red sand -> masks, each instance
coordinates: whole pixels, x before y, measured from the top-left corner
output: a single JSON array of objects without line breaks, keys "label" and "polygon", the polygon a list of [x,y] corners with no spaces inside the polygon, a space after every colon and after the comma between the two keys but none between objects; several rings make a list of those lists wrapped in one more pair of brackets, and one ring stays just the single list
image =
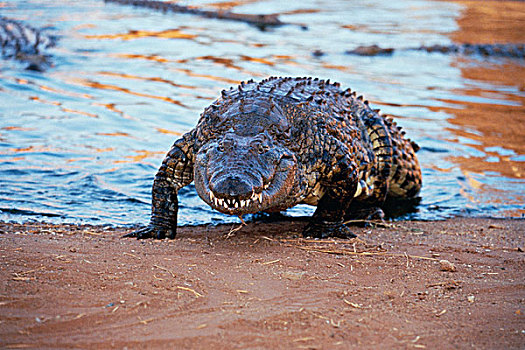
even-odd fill
[{"label": "red sand", "polygon": [[[525,309],[524,220],[454,219],[440,222],[398,222],[383,228],[354,228],[360,239],[306,240],[299,238],[304,222],[251,223],[228,238],[230,226],[181,228],[176,240],[149,240],[121,239],[124,228],[108,229],[104,227],[38,224],[26,225],[0,223],[0,252],[2,267],[0,297],[0,348],[254,348],[362,349],[399,348],[456,349],[460,348],[497,349],[523,348],[525,344]],[[449,260],[457,270],[453,272],[441,270],[441,259]]]}]

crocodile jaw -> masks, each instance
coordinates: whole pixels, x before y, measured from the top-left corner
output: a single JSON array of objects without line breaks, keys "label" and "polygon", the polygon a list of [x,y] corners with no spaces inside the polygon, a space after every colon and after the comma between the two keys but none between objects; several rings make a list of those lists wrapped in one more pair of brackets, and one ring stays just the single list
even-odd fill
[{"label": "crocodile jaw", "polygon": [[[198,194],[208,205],[222,213],[233,215],[238,215],[251,214],[263,211],[270,211],[274,208],[281,208],[286,201],[289,200],[293,187],[297,169],[295,158],[282,158],[277,166],[270,179],[265,179],[255,175],[253,169],[243,168],[234,169],[231,173],[221,176],[209,176],[208,171],[201,166],[204,164],[196,164],[194,173],[195,185]],[[221,180],[229,182],[231,188],[235,189],[242,182],[249,182],[243,184],[243,187],[249,186],[252,189],[239,195],[233,194],[227,196],[214,190],[216,188],[215,183]]]}]

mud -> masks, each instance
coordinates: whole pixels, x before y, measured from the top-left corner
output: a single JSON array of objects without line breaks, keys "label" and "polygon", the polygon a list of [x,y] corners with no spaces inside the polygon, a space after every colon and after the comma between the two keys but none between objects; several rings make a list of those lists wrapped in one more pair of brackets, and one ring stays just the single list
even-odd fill
[{"label": "mud", "polygon": [[524,220],[458,219],[430,222],[399,222],[367,228],[354,228],[357,239],[307,240],[299,237],[305,221],[263,223],[254,222],[236,231],[230,226],[181,227],[176,240],[140,240],[119,238],[131,229],[93,226],[0,223],[0,348],[230,348],[374,349],[378,348],[423,349],[503,349],[522,348],[525,341]]}]

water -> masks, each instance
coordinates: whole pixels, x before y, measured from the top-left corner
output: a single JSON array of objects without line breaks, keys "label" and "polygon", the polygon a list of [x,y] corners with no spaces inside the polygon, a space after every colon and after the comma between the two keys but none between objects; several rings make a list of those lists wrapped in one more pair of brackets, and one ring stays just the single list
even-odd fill
[{"label": "water", "polygon": [[[524,61],[434,54],[414,51],[397,51],[392,57],[362,57],[346,55],[344,51],[363,45],[403,48],[458,42],[525,40],[518,26],[523,20],[524,4],[493,3],[472,7],[456,2],[415,0],[398,2],[318,1],[285,2],[274,0],[222,2],[238,13],[279,13],[282,21],[308,25],[308,30],[292,25],[261,31],[247,24],[110,4],[99,0],[73,1],[19,0],[0,3],[0,15],[26,21],[59,37],[58,46],[53,49],[54,67],[43,73],[27,71],[14,61],[0,61],[0,220],[66,222],[105,224],[143,224],[149,220],[151,180],[173,141],[194,126],[202,110],[217,97],[222,89],[251,78],[261,79],[270,75],[291,76],[315,76],[337,81],[362,93],[385,113],[393,115],[422,148],[418,155],[423,168],[424,183],[418,212],[408,216],[417,219],[437,219],[457,215],[504,217],[524,216],[525,134],[524,126],[525,74]],[[181,191],[179,224],[234,221],[239,219],[215,212],[199,199],[192,186]],[[480,8],[490,15],[483,19],[495,31],[486,33],[477,29]],[[312,213],[309,206],[292,209],[292,216]],[[222,3],[201,0],[190,4],[209,8]],[[518,6],[511,19],[505,18],[507,6]],[[311,53],[319,49],[326,54],[317,58]]]}]

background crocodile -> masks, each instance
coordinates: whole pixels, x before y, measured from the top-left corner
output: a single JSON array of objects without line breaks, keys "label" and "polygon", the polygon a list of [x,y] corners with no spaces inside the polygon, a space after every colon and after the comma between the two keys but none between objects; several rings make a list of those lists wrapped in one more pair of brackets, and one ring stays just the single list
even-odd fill
[{"label": "background crocodile", "polygon": [[223,213],[241,216],[249,213],[281,211],[301,203],[316,205],[317,209],[303,234],[316,237],[336,236],[349,237],[354,236],[344,223],[345,218],[365,218],[375,214],[382,215],[380,208],[387,198],[414,198],[421,187],[421,170],[415,155],[418,145],[403,137],[404,133],[390,118],[385,118],[369,107],[368,102],[349,89],[341,90],[339,84],[312,78],[282,78],[272,77],[259,82],[249,81],[227,91],[203,112],[197,126],[174,143],[163,162],[155,178],[152,191],[152,217],[148,226],[126,236],[141,238],[173,238],[176,233],[178,204],[177,191],[193,181],[200,197],[213,208]]},{"label": "background crocodile", "polygon": [[2,51],[2,58],[15,59],[26,64],[26,69],[41,71],[44,70],[51,65],[50,55],[46,53],[47,49],[54,46],[56,42],[55,38],[45,34],[40,30],[19,21],[0,16],[0,39]]},{"label": "background crocodile", "polygon": [[488,57],[525,58],[525,44],[508,43],[503,44],[462,44],[419,46],[421,47],[403,49],[383,48],[377,45],[364,46],[360,46],[353,50],[345,51],[349,54],[364,56],[381,56],[392,55],[395,50],[412,50],[425,51],[431,53],[456,54],[467,55],[476,55]]},{"label": "background crocodile", "polygon": [[166,12],[170,11],[171,12],[191,14],[209,18],[223,19],[243,22],[254,25],[261,29],[271,26],[275,27],[286,24],[280,20],[276,14],[247,14],[235,13],[228,11],[207,9],[208,10],[180,5],[169,2],[150,0],[105,0],[105,2],[109,2],[140,7],[149,8]]}]

